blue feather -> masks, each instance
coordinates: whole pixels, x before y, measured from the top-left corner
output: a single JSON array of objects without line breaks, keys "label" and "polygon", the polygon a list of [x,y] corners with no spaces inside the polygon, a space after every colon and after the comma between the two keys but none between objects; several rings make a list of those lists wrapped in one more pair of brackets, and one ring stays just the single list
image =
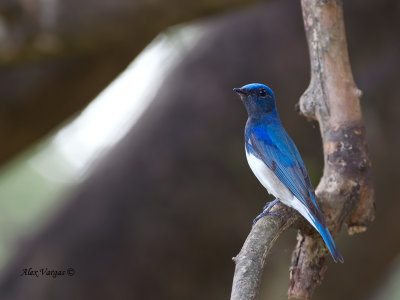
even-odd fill
[{"label": "blue feather", "polygon": [[322,226],[314,217],[313,222],[314,220],[314,225],[319,233],[323,239],[335,262],[341,261],[343,264],[344,260],[343,258],[337,249],[335,245],[334,241],[327,227]]}]

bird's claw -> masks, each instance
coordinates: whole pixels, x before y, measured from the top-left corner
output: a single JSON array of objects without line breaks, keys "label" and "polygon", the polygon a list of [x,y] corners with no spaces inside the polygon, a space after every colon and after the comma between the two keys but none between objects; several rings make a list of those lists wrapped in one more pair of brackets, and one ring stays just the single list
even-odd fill
[{"label": "bird's claw", "polygon": [[279,200],[277,197],[275,200],[268,203],[263,207],[263,212],[256,217],[253,221],[253,225],[255,225],[258,220],[267,215],[271,215],[280,216],[280,214],[275,212],[270,212],[270,210],[275,204],[279,202]]}]

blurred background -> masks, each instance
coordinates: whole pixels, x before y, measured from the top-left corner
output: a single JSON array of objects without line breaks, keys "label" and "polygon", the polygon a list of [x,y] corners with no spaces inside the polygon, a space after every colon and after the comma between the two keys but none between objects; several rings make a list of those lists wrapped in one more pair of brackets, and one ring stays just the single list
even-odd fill
[{"label": "blurred background", "polygon": [[[245,159],[243,133],[247,116],[238,97],[231,89],[252,82],[266,83],[274,90],[281,119],[300,150],[315,186],[322,174],[322,152],[318,124],[308,122],[296,113],[294,107],[309,82],[309,59],[299,1],[186,1],[70,0],[8,0],[0,2],[0,206],[0,299],[181,299],[229,299],[234,268],[232,259],[239,251],[251,227],[251,222],[270,198],[251,172]],[[400,203],[397,188],[400,177],[400,100],[400,4],[397,0],[369,1],[354,0],[343,3],[349,50],[355,81],[364,94],[361,102],[373,166],[376,195],[376,220],[364,234],[349,237],[343,229],[336,243],[345,258],[345,265],[330,264],[323,283],[315,292],[314,299],[400,299],[400,227],[397,222]],[[279,239],[267,261],[260,299],[286,299],[291,252],[295,244],[296,231],[290,230]],[[59,270],[74,268],[74,276],[45,277],[21,276],[23,268]]]}]

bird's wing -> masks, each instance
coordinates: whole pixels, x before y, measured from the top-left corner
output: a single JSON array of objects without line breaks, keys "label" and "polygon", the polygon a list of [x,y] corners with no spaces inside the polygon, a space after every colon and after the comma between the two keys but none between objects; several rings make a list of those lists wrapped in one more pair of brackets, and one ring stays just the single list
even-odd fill
[{"label": "bird's wing", "polygon": [[298,151],[294,143],[287,134],[283,127],[279,126],[274,126],[269,131],[265,126],[255,126],[251,129],[249,138],[251,143],[249,146],[254,152],[274,173],[280,180],[291,192],[294,196],[310,209],[314,216],[321,222],[325,223],[322,215],[315,200],[315,193],[307,172],[306,168]]}]

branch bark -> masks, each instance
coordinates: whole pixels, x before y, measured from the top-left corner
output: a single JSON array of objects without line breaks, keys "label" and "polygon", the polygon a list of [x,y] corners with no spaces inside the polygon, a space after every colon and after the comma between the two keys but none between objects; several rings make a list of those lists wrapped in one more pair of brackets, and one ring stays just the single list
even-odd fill
[{"label": "branch bark", "polygon": [[280,216],[269,215],[262,218],[254,225],[243,246],[239,254],[233,258],[236,265],[233,282],[233,286],[231,296],[231,300],[251,299],[258,299],[261,279],[266,258],[270,250],[273,246],[277,238],[293,224],[300,216],[292,209],[279,203],[270,210],[280,214]]},{"label": "branch bark", "polygon": [[[323,145],[324,157],[324,172],[316,191],[320,206],[324,212],[330,230],[333,236],[337,234],[345,222],[349,234],[364,232],[374,217],[374,207],[371,165],[366,144],[364,127],[359,100],[362,94],[354,82],[348,55],[343,16],[342,2],[338,0],[301,0],[304,24],[309,48],[311,65],[311,83],[300,99],[300,112],[309,119],[319,121]],[[268,252],[281,233],[294,224],[294,215],[285,215],[289,219],[272,222],[273,216],[264,219],[260,226],[254,226],[239,254],[235,259],[236,266],[231,299],[257,299],[263,266]],[[327,269],[326,258],[329,254],[320,236],[306,226],[300,224],[297,244],[292,255],[288,298],[310,299],[316,286],[320,284]]]},{"label": "branch bark", "polygon": [[[303,19],[309,48],[311,65],[311,83],[300,99],[300,109],[302,114],[319,122],[323,144],[324,158],[324,172],[316,192],[325,215],[330,229],[333,235],[337,234],[345,222],[349,234],[359,233],[365,231],[368,224],[374,220],[374,207],[371,165],[366,145],[365,132],[359,100],[362,94],[354,82],[348,55],[344,24],[342,2],[335,0],[302,0]],[[292,258],[288,296],[293,298],[310,299],[315,287],[319,285],[327,268],[325,259],[328,254],[321,239],[310,236],[300,232],[297,245],[293,253]]]}]

